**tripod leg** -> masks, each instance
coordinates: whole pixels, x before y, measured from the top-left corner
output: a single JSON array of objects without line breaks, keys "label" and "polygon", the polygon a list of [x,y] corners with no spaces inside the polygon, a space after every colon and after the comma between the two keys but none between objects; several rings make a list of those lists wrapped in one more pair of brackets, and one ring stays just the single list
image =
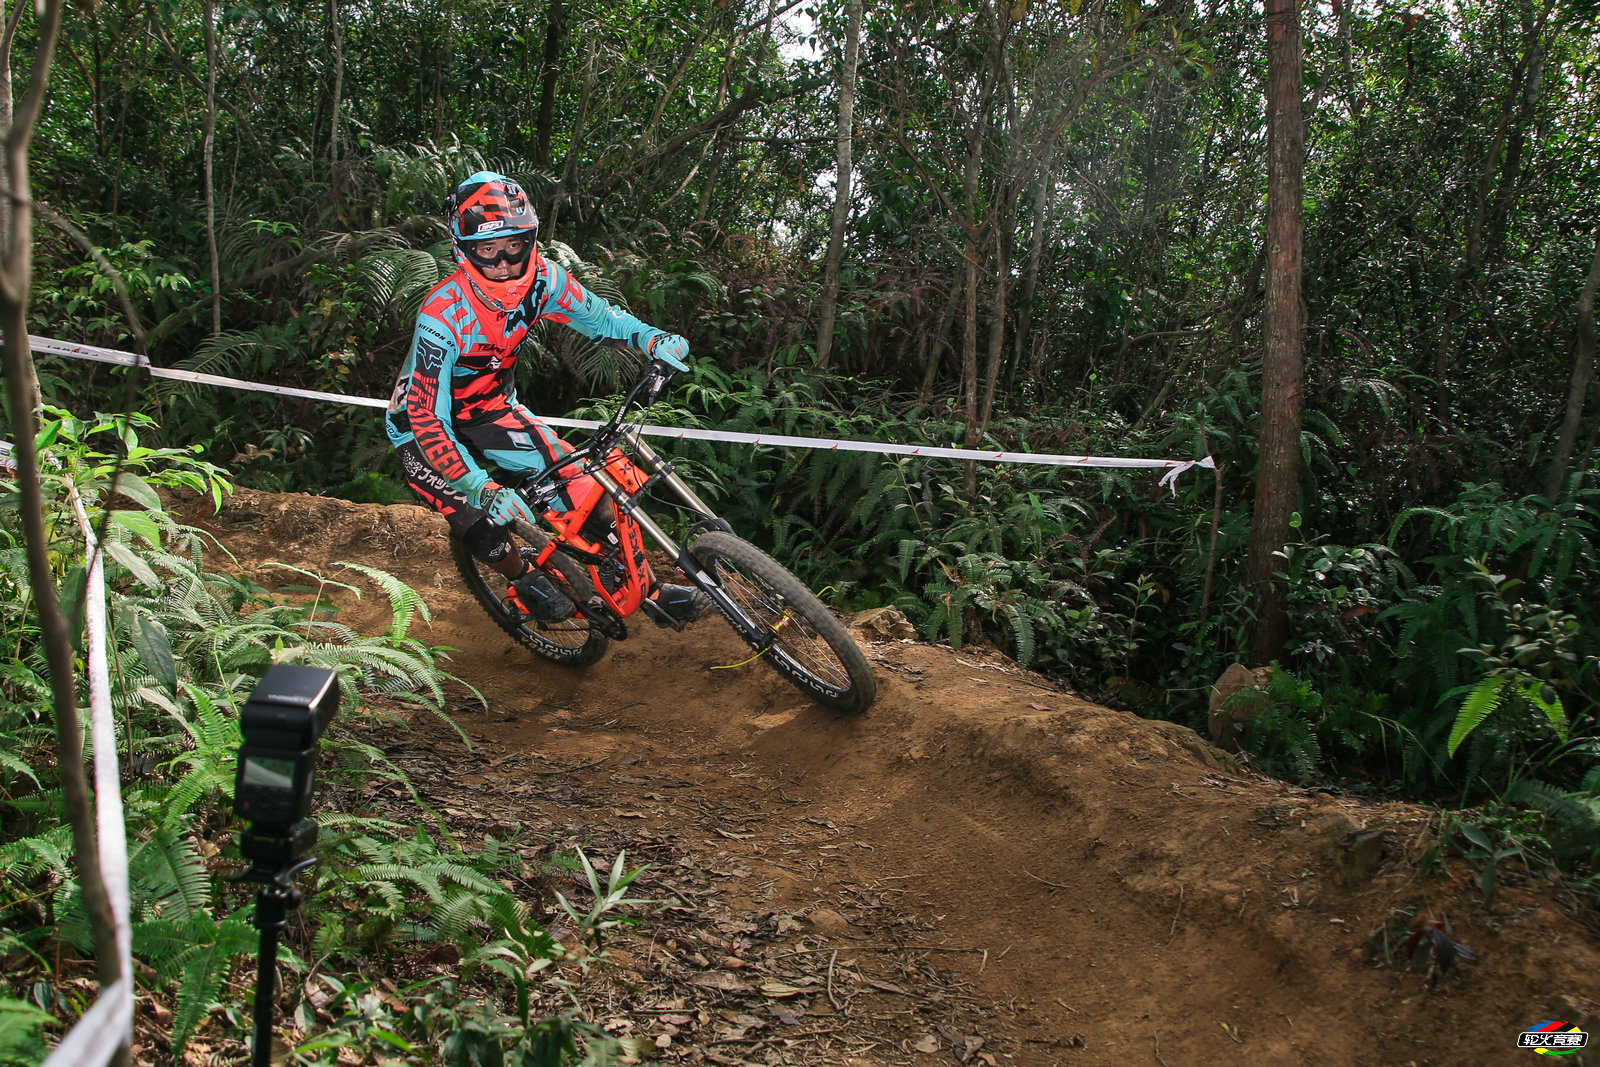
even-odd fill
[{"label": "tripod leg", "polygon": [[286,900],[281,890],[273,886],[265,886],[258,890],[254,924],[260,932],[254,1012],[254,1031],[251,1067],[271,1067],[271,1052],[274,1015],[276,959],[279,933],[286,924]]}]

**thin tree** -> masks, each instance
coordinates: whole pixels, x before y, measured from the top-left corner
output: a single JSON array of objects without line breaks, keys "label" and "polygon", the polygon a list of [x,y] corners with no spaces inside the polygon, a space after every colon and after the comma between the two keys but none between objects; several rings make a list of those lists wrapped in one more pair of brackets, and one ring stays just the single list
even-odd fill
[{"label": "thin tree", "polygon": [[[26,547],[30,590],[37,614],[50,677],[58,762],[82,897],[94,940],[98,980],[104,989],[123,978],[110,902],[101,873],[91,799],[83,762],[83,741],[77,706],[72,634],[58,600],[49,557],[49,535],[45,527],[43,487],[33,444],[37,429],[37,382],[28,341],[27,308],[30,289],[33,209],[29,160],[32,136],[43,104],[61,20],[62,0],[46,0],[39,9],[34,55],[24,96],[9,112],[9,123],[3,130],[5,201],[3,207],[5,243],[0,258],[0,329],[5,334],[0,352],[15,437],[21,523]],[[10,105],[10,68],[7,54],[4,95]],[[15,30],[15,21],[6,19],[7,30]],[[126,1063],[125,1051],[113,1062]]]},{"label": "thin tree", "polygon": [[540,71],[540,92],[535,127],[533,165],[535,170],[542,172],[548,168],[554,121],[556,96],[560,73],[559,62],[565,30],[565,0],[551,0],[546,9],[546,23]]},{"label": "thin tree", "polygon": [[334,70],[331,105],[330,109],[331,115],[328,156],[334,172],[333,181],[335,189],[339,189],[338,165],[342,157],[342,124],[343,88],[345,61],[344,38],[338,0],[329,0],[330,46],[334,59]]},{"label": "thin tree", "polygon": [[1597,290],[1600,286],[1600,227],[1597,226],[1595,251],[1590,271],[1576,306],[1577,339],[1569,390],[1557,445],[1546,474],[1544,493],[1549,500],[1556,500],[1567,474],[1567,468],[1574,452],[1585,403],[1593,378],[1597,349],[1595,309]]},{"label": "thin tree", "polygon": [[213,336],[221,333],[221,276],[216,229],[214,170],[214,149],[215,143],[217,46],[213,0],[205,0],[203,7],[204,33],[206,63],[205,108],[203,127],[203,173],[206,221],[206,236],[210,262],[211,286],[211,315]]},{"label": "thin tree", "polygon": [[1268,186],[1261,420],[1256,492],[1248,557],[1248,575],[1255,621],[1253,648],[1256,661],[1265,664],[1281,656],[1287,637],[1286,586],[1277,576],[1297,503],[1300,467],[1303,367],[1301,296],[1303,241],[1302,181],[1305,131],[1302,106],[1302,47],[1299,0],[1267,0],[1268,87],[1266,96],[1268,137]]},{"label": "thin tree", "polygon": [[816,347],[817,366],[824,369],[830,364],[844,235],[851,195],[852,175],[852,137],[859,40],[863,13],[862,0],[848,0],[845,45],[840,75],[836,187],[825,266]]},{"label": "thin tree", "polygon": [[[3,27],[0,27],[0,136],[4,136],[12,127],[13,105],[12,69],[11,57],[17,29],[23,14],[29,5],[21,0],[15,0],[10,10],[4,12]],[[0,248],[9,249],[9,223],[11,212],[8,204],[5,210],[0,210]]]}]

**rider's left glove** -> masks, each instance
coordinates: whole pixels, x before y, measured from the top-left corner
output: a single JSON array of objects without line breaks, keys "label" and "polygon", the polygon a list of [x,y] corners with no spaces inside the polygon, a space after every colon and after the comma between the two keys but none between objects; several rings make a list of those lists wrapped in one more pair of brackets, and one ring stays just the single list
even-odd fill
[{"label": "rider's left glove", "polygon": [[689,353],[689,344],[683,337],[672,334],[659,334],[650,342],[647,352],[649,358],[659,360],[678,371],[683,372],[688,370],[686,359]]},{"label": "rider's left glove", "polygon": [[487,512],[492,521],[500,525],[506,525],[515,520],[520,519],[531,524],[537,523],[537,517],[522,496],[512,489],[500,486],[492,481],[485,484],[480,494],[480,508]]}]

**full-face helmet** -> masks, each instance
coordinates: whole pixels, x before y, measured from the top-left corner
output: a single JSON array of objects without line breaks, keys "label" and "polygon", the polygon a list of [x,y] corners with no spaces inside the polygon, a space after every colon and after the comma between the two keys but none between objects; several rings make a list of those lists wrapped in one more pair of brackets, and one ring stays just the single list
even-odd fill
[{"label": "full-face helmet", "polygon": [[[535,257],[539,218],[520,184],[496,172],[478,171],[461,183],[446,202],[454,257],[484,300],[506,311],[522,300],[532,286],[536,272],[529,267]],[[511,237],[513,248],[485,258],[478,250],[483,243]],[[512,276],[497,281],[484,273],[503,263],[510,264]]]}]

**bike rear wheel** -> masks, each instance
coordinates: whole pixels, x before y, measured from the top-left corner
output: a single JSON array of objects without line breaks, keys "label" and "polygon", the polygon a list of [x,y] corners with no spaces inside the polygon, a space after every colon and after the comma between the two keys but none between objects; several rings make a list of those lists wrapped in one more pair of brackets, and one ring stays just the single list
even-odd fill
[{"label": "bike rear wheel", "polygon": [[833,710],[851,715],[866,710],[876,697],[876,680],[862,652],[844,627],[801,582],[770,556],[733,534],[708,531],[690,549],[696,561],[719,586],[732,604],[717,603],[732,626],[770,665],[808,695]]},{"label": "bike rear wheel", "polygon": [[[518,617],[504,596],[508,580],[490,565],[476,559],[459,537],[451,536],[451,553],[460,575],[478,603],[497,625],[522,646],[552,663],[572,667],[589,666],[603,657],[610,641],[581,611],[595,595],[591,581],[577,563],[559,551],[554,553],[541,570],[579,606],[580,613],[562,622],[548,623]],[[548,535],[520,519],[506,528],[513,549],[531,564],[550,540]]]}]

